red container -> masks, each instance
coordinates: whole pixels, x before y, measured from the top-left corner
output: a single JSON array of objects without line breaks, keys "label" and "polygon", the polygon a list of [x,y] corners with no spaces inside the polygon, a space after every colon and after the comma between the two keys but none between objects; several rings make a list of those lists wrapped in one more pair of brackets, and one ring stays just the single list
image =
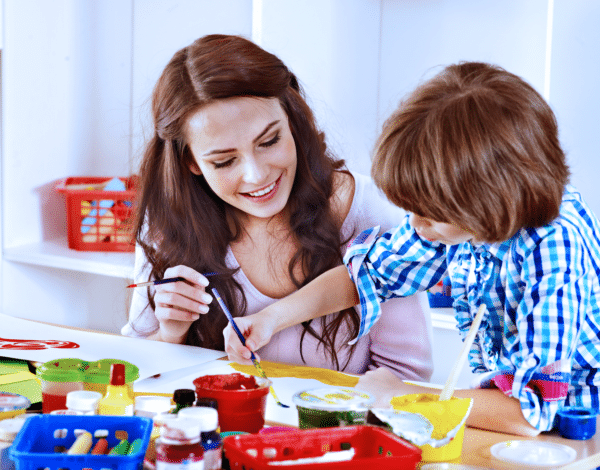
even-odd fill
[{"label": "red container", "polygon": [[375,469],[379,470],[414,469],[421,460],[421,450],[415,446],[385,429],[369,425],[330,428],[316,428],[304,430],[229,436],[223,440],[224,453],[227,457],[231,470],[272,470],[275,466],[269,463],[319,457],[326,453],[354,449],[354,455],[351,460],[335,462],[303,463],[287,463],[283,468],[291,470],[319,469],[336,470],[358,470]]},{"label": "red container", "polygon": [[111,177],[69,177],[58,182],[54,189],[66,196],[68,242],[69,248],[81,251],[99,251],[122,252],[134,251],[135,246],[131,233],[133,211],[136,193],[135,187],[137,178],[134,176],[126,178],[118,178],[125,184],[125,191],[109,191],[102,189],[104,184],[110,181]]},{"label": "red container", "polygon": [[[250,433],[256,433],[263,428],[265,421],[266,404],[269,387],[273,384],[270,380],[238,373],[233,374],[207,375],[196,378],[193,382],[197,398],[211,398],[216,400],[218,405],[217,409],[220,431],[224,432],[233,431],[242,431]],[[226,389],[235,387],[235,382],[253,377],[259,388],[249,389]]]}]

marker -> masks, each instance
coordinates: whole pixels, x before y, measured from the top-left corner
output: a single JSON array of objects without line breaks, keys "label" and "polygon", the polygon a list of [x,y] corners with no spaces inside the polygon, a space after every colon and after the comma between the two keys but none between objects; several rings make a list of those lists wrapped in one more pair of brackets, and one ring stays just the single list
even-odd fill
[{"label": "marker", "polygon": [[141,438],[138,438],[133,441],[129,447],[126,455],[130,455],[135,454],[142,449],[142,446],[143,442]]},{"label": "marker", "polygon": [[91,448],[92,442],[92,434],[86,431],[79,435],[74,442],[67,452],[68,455],[78,455],[87,454]]},{"label": "marker", "polygon": [[107,440],[105,439],[107,438],[100,438],[96,443],[93,448],[91,452],[92,455],[100,455],[107,454],[109,445]]},{"label": "marker", "polygon": [[[182,277],[175,277],[173,278],[167,278],[159,280],[151,281],[140,283],[128,285],[127,288],[144,287],[144,286],[157,285],[177,282],[186,280]],[[213,276],[219,274],[215,272],[204,273],[203,275],[208,277],[209,276]]]},{"label": "marker", "polygon": [[123,439],[114,447],[109,451],[109,455],[126,455],[129,448],[129,442],[125,439]]}]

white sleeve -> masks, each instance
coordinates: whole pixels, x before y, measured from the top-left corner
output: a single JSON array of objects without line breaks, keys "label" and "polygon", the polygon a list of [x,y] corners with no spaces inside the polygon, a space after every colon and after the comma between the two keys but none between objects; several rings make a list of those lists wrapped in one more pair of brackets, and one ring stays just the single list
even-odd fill
[{"label": "white sleeve", "polygon": [[[133,288],[132,298],[129,315],[129,322],[121,328],[121,334],[125,336],[145,338],[158,329],[159,323],[155,316],[154,311],[149,304],[148,291],[145,287]],[[133,277],[134,283],[141,282],[147,282],[151,271],[151,267],[141,247],[136,244],[135,255],[135,261]]]}]

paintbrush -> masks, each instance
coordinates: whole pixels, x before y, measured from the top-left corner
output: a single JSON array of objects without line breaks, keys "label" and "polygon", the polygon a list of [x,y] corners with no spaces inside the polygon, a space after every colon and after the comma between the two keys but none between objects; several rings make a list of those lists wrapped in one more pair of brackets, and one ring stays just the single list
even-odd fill
[{"label": "paintbrush", "polygon": [[[246,341],[244,336],[237,326],[230,311],[228,309],[218,292],[214,287],[211,290],[218,303],[225,314],[232,327],[243,345],[246,346]],[[268,379],[265,373],[257,359],[253,351],[250,351],[252,361],[255,367],[263,378]],[[278,405],[284,408],[289,408],[289,405],[286,405],[280,402],[273,388],[274,387],[270,387],[270,391],[273,397]]]},{"label": "paintbrush", "polygon": [[[127,288],[143,287],[144,286],[157,285],[177,282],[180,281],[185,281],[186,279],[182,277],[175,277],[173,278],[166,278],[158,280],[151,281],[134,284],[128,285]],[[210,272],[208,273],[204,273],[203,276],[213,276],[219,274],[214,272]]]},{"label": "paintbrush", "polygon": [[477,312],[469,330],[465,338],[462,350],[448,378],[439,398],[440,401],[449,400],[452,396],[459,376],[461,372],[477,332],[481,323],[482,318],[486,310],[485,304],[481,304]]}]

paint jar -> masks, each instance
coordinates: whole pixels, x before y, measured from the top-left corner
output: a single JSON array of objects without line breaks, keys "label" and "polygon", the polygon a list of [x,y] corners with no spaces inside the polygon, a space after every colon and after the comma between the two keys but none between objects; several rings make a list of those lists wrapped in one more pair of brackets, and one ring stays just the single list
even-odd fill
[{"label": "paint jar", "polygon": [[584,407],[572,406],[567,406],[558,410],[558,428],[561,436],[568,439],[581,440],[587,440],[594,436],[596,432],[596,422],[598,413],[596,410]]},{"label": "paint jar", "polygon": [[17,394],[6,392],[0,392],[0,420],[3,420],[13,418],[26,412],[27,408],[31,405],[30,400],[24,396]]},{"label": "paint jar", "polygon": [[117,363],[124,364],[125,370],[125,384],[132,399],[134,398],[133,389],[133,384],[139,377],[139,371],[138,367],[126,361],[115,359],[103,359],[92,362],[88,362],[84,364],[84,390],[100,392],[103,396],[106,394],[108,384],[110,383],[111,366]]},{"label": "paint jar", "polygon": [[169,420],[162,428],[160,437],[157,441],[156,470],[169,470],[175,468],[182,470],[204,470],[204,464],[203,458],[204,452],[200,439],[200,426],[194,420],[182,418],[178,418],[173,420]]},{"label": "paint jar", "polygon": [[93,415],[97,414],[98,403],[102,398],[102,394],[98,392],[82,390],[84,391],[72,391],[67,394],[66,403],[67,409],[79,412],[83,415]]},{"label": "paint jar", "polygon": [[448,400],[439,401],[439,395],[422,393],[405,395],[392,398],[391,403],[394,410],[387,410],[392,413],[399,412],[397,421],[388,416],[386,420],[382,415],[377,415],[379,419],[386,421],[392,428],[392,432],[404,438],[420,448],[422,452],[422,460],[430,462],[450,461],[460,457],[462,449],[466,420],[472,408],[472,399],[452,397]]},{"label": "paint jar", "polygon": [[0,423],[0,466],[1,470],[15,470],[15,463],[9,456],[9,450],[14,440],[26,421],[23,415],[16,418],[3,419]]},{"label": "paint jar", "polygon": [[233,374],[207,375],[196,378],[193,382],[198,398],[207,398],[216,399],[218,406],[218,418],[221,432],[230,431],[243,431],[251,433],[256,433],[264,426],[266,409],[267,397],[272,382],[267,379],[239,373],[231,373]]},{"label": "paint jar", "polygon": [[54,410],[66,409],[66,398],[68,393],[72,391],[83,390],[83,365],[81,360],[67,358],[46,362],[36,369],[36,375],[40,379],[42,396],[42,413],[49,413]]},{"label": "paint jar", "polygon": [[353,388],[331,387],[304,390],[295,394],[292,399],[297,408],[300,429],[336,427],[361,424],[365,423],[368,410],[374,401],[374,397],[367,393]]},{"label": "paint jar", "polygon": [[139,396],[135,397],[134,408],[134,415],[143,417],[152,418],[153,422],[153,426],[148,447],[146,451],[145,458],[150,463],[154,464],[156,457],[156,441],[160,435],[161,427],[164,422],[170,419],[174,419],[178,416],[170,413],[172,406],[170,397],[166,396],[156,396],[148,395],[146,396]]},{"label": "paint jar", "polygon": [[206,407],[198,407],[194,406],[185,408],[179,411],[178,416],[182,418],[186,418],[194,420],[199,424],[201,432],[201,442],[204,449],[204,470],[220,470],[222,467],[222,444],[220,436],[217,431],[218,425],[218,413],[214,408]]}]

